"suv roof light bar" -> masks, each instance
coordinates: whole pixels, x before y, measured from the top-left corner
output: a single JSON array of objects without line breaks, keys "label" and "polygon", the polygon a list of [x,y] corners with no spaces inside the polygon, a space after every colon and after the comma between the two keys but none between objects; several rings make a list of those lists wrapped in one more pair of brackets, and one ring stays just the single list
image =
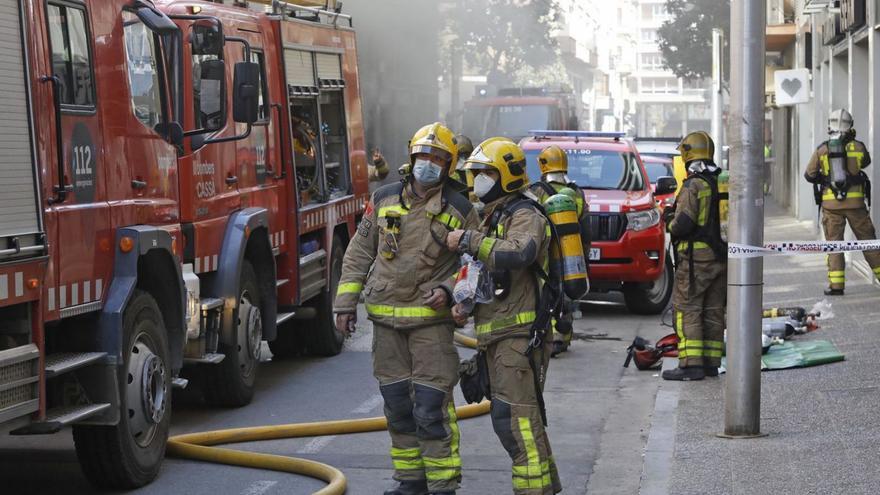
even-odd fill
[{"label": "suv roof light bar", "polygon": [[562,130],[531,130],[528,134],[538,139],[556,137],[570,137],[576,140],[583,138],[608,138],[616,140],[626,137],[626,132],[585,131]]}]

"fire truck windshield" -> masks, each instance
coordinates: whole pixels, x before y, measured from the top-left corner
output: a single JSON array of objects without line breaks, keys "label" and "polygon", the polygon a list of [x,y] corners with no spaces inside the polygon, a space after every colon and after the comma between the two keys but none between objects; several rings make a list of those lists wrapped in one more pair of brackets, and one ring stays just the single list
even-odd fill
[{"label": "fire truck windshield", "polygon": [[465,130],[478,139],[499,136],[507,137],[516,140],[526,136],[531,129],[542,128],[552,128],[552,114],[551,107],[547,105],[499,105],[501,106],[481,107],[475,108],[465,116]]},{"label": "fire truck windshield", "polygon": [[[631,153],[623,153],[615,151],[603,151],[584,149],[570,149],[565,151],[568,156],[568,178],[583,189],[636,191],[645,189],[645,182],[635,156]],[[538,166],[537,157],[541,150],[531,150],[526,152],[528,175],[532,181],[540,180],[540,172]]]}]

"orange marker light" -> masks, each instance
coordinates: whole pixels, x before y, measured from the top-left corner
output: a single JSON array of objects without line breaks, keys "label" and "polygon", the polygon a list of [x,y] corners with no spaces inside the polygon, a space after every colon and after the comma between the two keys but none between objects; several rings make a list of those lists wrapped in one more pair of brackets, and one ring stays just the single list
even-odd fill
[{"label": "orange marker light", "polygon": [[134,247],[134,239],[130,237],[122,237],[120,241],[120,249],[123,253],[127,253],[131,252]]},{"label": "orange marker light", "polygon": [[35,278],[28,279],[27,286],[27,287],[30,291],[39,287],[39,280]]}]

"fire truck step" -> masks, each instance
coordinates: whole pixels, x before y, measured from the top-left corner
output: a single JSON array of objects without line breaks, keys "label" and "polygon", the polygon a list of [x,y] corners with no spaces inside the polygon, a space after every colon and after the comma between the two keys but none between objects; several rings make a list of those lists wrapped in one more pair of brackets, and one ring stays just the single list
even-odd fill
[{"label": "fire truck step", "polygon": [[215,309],[219,308],[223,306],[223,300],[218,298],[203,298],[199,301],[201,302],[201,307],[202,311],[206,311]]},{"label": "fire truck step", "polygon": [[289,279],[280,279],[276,281],[276,288],[281,287],[289,283]]},{"label": "fire truck step", "polygon": [[29,435],[50,434],[55,433],[65,426],[77,422],[82,421],[88,418],[103,412],[112,406],[108,403],[98,403],[100,404],[76,405],[59,407],[48,410],[45,421],[35,422],[10,432],[13,435]]},{"label": "fire truck step", "polygon": [[295,317],[296,316],[296,312],[289,312],[285,313],[278,313],[277,315],[276,324],[279,325]]},{"label": "fire truck step", "polygon": [[184,364],[218,364],[225,359],[225,354],[215,353],[207,353],[203,357],[195,358],[184,358]]},{"label": "fire truck step", "polygon": [[47,379],[53,378],[57,376],[86,366],[96,362],[108,355],[104,352],[63,352],[47,355],[45,359],[45,373]]},{"label": "fire truck step", "polygon": [[184,378],[178,377],[176,377],[172,379],[172,384],[173,388],[178,389],[184,389],[188,386],[189,380]]}]

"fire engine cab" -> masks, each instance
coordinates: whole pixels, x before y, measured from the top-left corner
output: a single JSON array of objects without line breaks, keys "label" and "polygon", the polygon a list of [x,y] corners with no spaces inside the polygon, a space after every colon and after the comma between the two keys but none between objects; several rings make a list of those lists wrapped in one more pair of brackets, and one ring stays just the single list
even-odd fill
[{"label": "fire engine cab", "polygon": [[199,1],[141,0],[10,0],[0,4],[0,93],[4,108],[0,120],[0,424],[14,435],[49,434],[70,424],[82,469],[94,485],[126,489],[146,484],[157,475],[164,453],[170,423],[172,387],[185,387],[194,377],[211,405],[240,406],[251,402],[264,339],[277,359],[302,353],[339,354],[344,337],[334,328],[331,307],[346,246],[367,199],[367,165],[358,81],[356,44],[350,18],[338,12],[274,1],[269,12]]}]

